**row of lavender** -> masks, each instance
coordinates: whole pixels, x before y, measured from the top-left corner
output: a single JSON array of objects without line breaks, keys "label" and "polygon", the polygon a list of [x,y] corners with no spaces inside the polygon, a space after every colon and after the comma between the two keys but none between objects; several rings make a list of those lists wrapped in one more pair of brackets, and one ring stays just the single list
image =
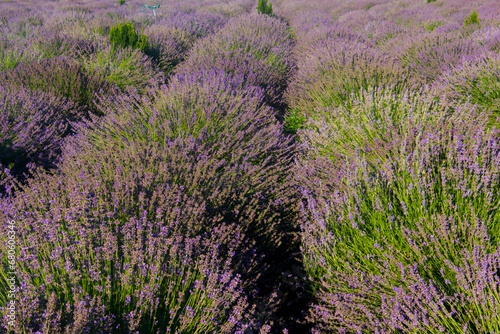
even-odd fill
[{"label": "row of lavender", "polygon": [[499,236],[500,144],[497,115],[500,111],[500,8],[495,1],[374,1],[277,1],[279,13],[288,19],[297,39],[296,51],[298,68],[289,86],[287,98],[291,110],[287,117],[289,127],[298,134],[303,148],[296,165],[296,173],[302,186],[302,255],[313,285],[315,300],[309,311],[309,320],[315,324],[314,333],[500,333],[500,259]]},{"label": "row of lavender", "polygon": [[[256,4],[248,2],[163,3],[157,17],[137,13],[138,3],[113,8],[114,12],[141,25],[152,44],[148,51],[114,48],[109,44],[109,29],[115,21],[106,3],[92,2],[84,4],[49,3],[26,16],[17,16],[17,3],[3,13],[0,70],[2,114],[2,170],[2,219],[18,221],[19,251],[18,332],[211,332],[224,333],[293,330],[304,333],[307,328],[292,324],[308,304],[298,256],[303,258],[315,297],[307,319],[316,332],[499,332],[497,221],[499,147],[495,113],[499,110],[500,31],[496,3],[437,1],[375,1],[275,2],[275,13],[289,20],[291,28],[276,18],[243,14]],[[298,133],[298,145],[283,133],[282,116],[289,131]],[[288,116],[277,112],[287,105],[291,106]],[[21,175],[28,170],[32,174],[27,181]],[[293,47],[298,63],[294,72]],[[302,221],[301,241],[297,224]]]},{"label": "row of lavender", "polygon": [[[298,218],[299,195],[290,179],[295,149],[292,137],[285,135],[272,106],[279,107],[293,66],[291,54],[293,41],[285,23],[276,18],[247,13],[254,2],[216,3],[204,2],[200,10],[197,2],[173,4],[154,19],[123,7],[113,9],[122,17],[141,23],[156,52],[149,57],[139,50],[111,48],[106,36],[115,19],[105,17],[111,8],[93,1],[81,7],[38,7],[26,16],[4,20],[0,79],[2,130],[0,146],[4,173],[0,212],[2,221],[15,221],[17,226],[15,326],[8,325],[7,288],[0,290],[2,309],[2,332],[9,328],[17,333],[233,333],[277,331],[286,328],[293,319],[286,311],[304,288],[300,278]],[[2,287],[7,287],[7,245],[2,241]],[[7,236],[7,225],[2,223],[1,236]]]}]

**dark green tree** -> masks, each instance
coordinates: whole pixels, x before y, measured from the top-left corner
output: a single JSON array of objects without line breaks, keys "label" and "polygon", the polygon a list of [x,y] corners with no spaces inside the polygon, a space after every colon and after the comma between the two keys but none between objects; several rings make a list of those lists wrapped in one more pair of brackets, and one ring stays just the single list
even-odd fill
[{"label": "dark green tree", "polygon": [[479,21],[477,12],[474,10],[471,14],[470,16],[465,18],[465,22],[464,26],[468,26],[473,24],[477,24],[481,23]]},{"label": "dark green tree", "polygon": [[272,3],[267,4],[267,0],[258,0],[258,4],[257,7],[258,13],[272,16],[273,15],[272,10]]},{"label": "dark green tree", "polygon": [[149,45],[148,41],[148,37],[143,34],[136,34],[134,25],[131,21],[127,21],[122,23],[117,23],[117,25],[111,28],[110,35],[110,40],[113,45],[118,45],[125,48],[130,47],[142,50],[143,51],[147,49]]}]

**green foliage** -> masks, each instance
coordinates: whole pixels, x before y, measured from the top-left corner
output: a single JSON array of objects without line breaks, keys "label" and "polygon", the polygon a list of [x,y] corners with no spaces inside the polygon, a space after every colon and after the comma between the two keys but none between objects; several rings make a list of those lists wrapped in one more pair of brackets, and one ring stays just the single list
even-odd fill
[{"label": "green foliage", "polygon": [[258,0],[258,2],[257,9],[259,14],[264,14],[272,16],[273,15],[272,8],[272,3],[267,4],[267,0]]},{"label": "green foliage", "polygon": [[441,21],[435,21],[437,22],[427,23],[422,23],[418,25],[422,27],[425,29],[430,32],[434,31],[434,29],[443,25],[445,23]]},{"label": "green foliage", "polygon": [[117,85],[122,91],[128,86],[137,89],[140,94],[147,92],[153,87],[155,82],[164,81],[162,73],[155,68],[148,57],[138,49],[127,48],[125,49],[118,49],[108,46],[105,49],[99,50],[83,61],[83,64],[86,70],[93,75],[102,76],[109,82]]},{"label": "green foliage", "polygon": [[480,24],[478,17],[478,15],[476,11],[474,10],[471,14],[470,16],[465,18],[465,22],[464,27],[466,27],[475,24]]},{"label": "green foliage", "polygon": [[427,3],[434,2],[436,2],[436,0],[427,0]]},{"label": "green foliage", "polygon": [[16,52],[13,52],[9,50],[0,50],[0,72],[17,67],[19,63],[23,62],[22,56]]},{"label": "green foliage", "polygon": [[115,26],[111,28],[110,35],[110,40],[113,45],[117,45],[124,48],[131,47],[142,51],[146,50],[149,46],[148,37],[143,34],[138,35],[135,31],[134,25],[131,21],[127,21],[122,23],[119,23]]},{"label": "green foliage", "polygon": [[118,3],[120,5],[124,5],[125,4],[125,0],[119,0]]},{"label": "green foliage", "polygon": [[297,130],[305,128],[306,120],[306,119],[305,115],[301,114],[300,113],[300,109],[290,109],[288,117],[285,118],[285,128],[288,133],[292,134],[296,134]]}]

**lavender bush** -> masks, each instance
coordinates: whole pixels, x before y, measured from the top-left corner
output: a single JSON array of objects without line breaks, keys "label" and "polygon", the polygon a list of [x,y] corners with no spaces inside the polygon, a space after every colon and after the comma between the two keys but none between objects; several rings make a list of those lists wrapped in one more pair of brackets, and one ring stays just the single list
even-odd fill
[{"label": "lavender bush", "polygon": [[214,35],[202,40],[196,44],[190,52],[187,60],[179,66],[176,73],[187,74],[213,68],[217,70],[222,70],[236,77],[242,77],[248,85],[264,88],[266,92],[266,102],[273,105],[279,105],[281,101],[282,91],[286,87],[288,76],[292,67],[291,48],[293,42],[290,38],[286,25],[278,20],[265,15],[245,15],[236,19],[232,19],[223,29]]},{"label": "lavender bush", "polygon": [[[258,268],[239,269],[242,281],[241,285],[256,304],[255,315],[249,311],[247,325],[257,330],[266,323],[272,324],[271,316],[283,298],[269,302],[269,295],[279,290],[280,281],[270,281],[270,272],[279,274],[284,270],[282,262],[291,255],[289,249],[297,239],[293,218],[296,197],[286,180],[292,156],[291,139],[283,136],[270,108],[264,107],[258,94],[254,97],[248,92],[236,90],[242,82],[223,76],[216,80],[190,86],[183,81],[184,89],[174,86],[154,100],[158,107],[149,114],[137,110],[148,98],[135,95],[127,110],[127,99],[109,105],[117,107],[117,114],[110,110],[104,121],[98,121],[92,129],[85,130],[68,144],[60,168],[63,174],[57,184],[68,184],[67,195],[78,180],[87,180],[104,190],[86,190],[85,194],[92,194],[93,200],[107,207],[125,222],[143,211],[153,220],[161,202],[158,196],[173,189],[182,189],[183,197],[194,208],[203,208],[202,218],[193,219],[194,226],[190,227],[188,221],[180,220],[176,225],[180,234],[199,236],[224,223],[235,226],[236,230],[250,240],[238,246],[237,259],[246,260],[256,250],[267,255],[264,261],[260,259]],[[113,118],[122,116],[129,109],[129,122],[123,123]],[[208,118],[202,113],[198,119],[192,117],[189,110],[207,112]],[[174,132],[182,123],[194,131]],[[289,278],[292,274],[288,268],[286,285],[300,284]],[[132,190],[125,180],[144,185]],[[211,107],[205,102],[216,94],[216,99]],[[66,209],[75,211],[74,204],[70,201]],[[240,262],[228,260],[233,269]],[[142,183],[140,174],[147,178],[147,184]],[[101,293],[102,305],[109,307]],[[119,135],[113,135],[113,129],[120,130]],[[93,319],[102,325],[107,321]],[[204,103],[200,104],[199,97],[205,97]],[[116,190],[119,184],[127,188]],[[225,306],[221,312],[230,312]],[[39,212],[32,208],[25,211]],[[256,284],[262,288],[256,291]],[[206,78],[212,78],[208,72]]]},{"label": "lavender bush", "polygon": [[53,167],[61,151],[62,140],[70,131],[69,117],[74,109],[63,99],[57,98],[49,94],[39,93],[33,93],[23,88],[17,89],[4,86],[0,86],[0,122],[1,126],[0,135],[0,165],[2,174],[7,169],[9,174],[22,178],[24,173],[28,172],[28,163],[48,168]]},{"label": "lavender bush", "polygon": [[[61,167],[62,174],[54,180],[40,176],[40,187],[31,182],[20,197],[15,197],[13,211],[37,214],[36,218],[29,216],[11,218],[33,224],[43,231],[47,218],[56,231],[58,226],[68,234],[67,239],[76,238],[82,243],[95,242],[90,249],[97,249],[94,257],[80,253],[89,247],[75,247],[73,258],[102,259],[88,264],[100,269],[102,276],[89,276],[87,284],[76,275],[83,268],[73,261],[73,271],[69,272],[70,264],[61,272],[38,271],[35,277],[54,277],[54,281],[44,282],[48,289],[39,297],[31,296],[32,310],[41,310],[39,315],[24,313],[27,319],[41,319],[32,325],[35,330],[48,319],[49,313],[43,314],[43,298],[49,300],[50,292],[56,289],[60,306],[54,306],[54,318],[59,311],[69,315],[64,326],[77,326],[79,321],[96,321],[97,326],[120,323],[121,319],[133,317],[120,325],[132,328],[150,328],[141,326],[153,326],[152,318],[158,305],[156,298],[166,299],[181,320],[169,322],[168,313],[156,314],[159,322],[177,328],[190,319],[208,322],[218,331],[232,333],[238,325],[238,316],[251,318],[245,324],[250,327],[253,319],[268,321],[271,310],[259,308],[254,316],[245,306],[237,289],[239,284],[251,291],[256,288],[253,283],[266,268],[254,269],[251,260],[255,249],[267,249],[271,254],[271,246],[277,247],[286,234],[282,234],[286,227],[276,215],[289,205],[285,186],[276,181],[284,167],[263,162],[255,166],[252,161],[263,160],[262,154],[273,152],[272,146],[281,145],[271,127],[255,134],[269,138],[268,150],[251,149],[253,140],[242,144],[237,137],[227,137],[218,148],[191,137],[175,139],[161,146],[156,143],[118,142],[96,150],[83,137],[67,147]],[[205,281],[195,273],[188,277],[199,290],[193,290],[189,304],[177,300],[177,294],[170,297],[160,294],[163,290],[149,285],[155,278],[134,275],[126,262],[110,264],[112,254],[130,254],[126,259],[142,268],[157,267],[164,256],[168,255],[181,261],[182,253],[174,257],[172,253],[158,253],[148,248],[148,258],[132,258],[143,239],[138,236],[129,243],[125,242],[129,225],[133,236],[139,226],[158,234],[151,242],[163,241],[169,235],[201,237],[222,224],[236,225],[232,235],[213,231],[222,250],[230,246],[236,232],[242,235],[237,254],[230,256],[232,248],[226,249],[222,263],[202,277],[222,283],[212,283],[219,288],[212,297],[202,294],[206,289],[203,284],[196,286],[195,280]],[[30,244],[56,251],[66,234],[54,234],[53,244],[47,245],[46,239],[36,236],[34,228],[23,229]],[[78,314],[78,308],[74,305],[88,297],[88,305],[100,306],[100,319]],[[153,290],[145,301],[137,294],[138,302],[128,307],[122,306],[127,296],[133,298],[135,291],[139,292],[143,286]],[[233,279],[234,292],[226,289],[233,275],[226,268],[248,266],[249,270],[239,270],[245,283],[238,283],[237,277]],[[124,284],[132,279],[140,281],[134,290],[112,287],[120,277],[128,277]],[[110,233],[123,242],[123,249],[104,249],[104,240],[109,241]],[[67,279],[73,277],[75,291],[82,292],[75,298],[69,286],[57,288],[58,277]],[[53,212],[63,219],[58,223],[46,215],[45,204],[55,200]],[[33,279],[31,288],[25,287],[25,291],[40,291],[41,280]],[[192,288],[191,284],[177,281],[175,287],[180,292]],[[26,196],[38,194],[43,189],[42,197],[25,203]],[[179,270],[193,270],[194,262],[186,262]],[[258,239],[260,244],[243,243],[245,234],[253,240]],[[215,259],[207,259],[206,271],[216,265]],[[196,298],[213,298],[206,307]],[[45,254],[38,247],[25,254]],[[26,275],[34,275],[33,269],[22,269]],[[200,318],[194,318],[189,308],[184,307],[189,305]],[[287,149],[283,148],[281,161],[286,158]],[[189,241],[194,249],[201,247],[194,241]],[[210,318],[216,310],[224,314]],[[214,253],[200,248],[201,254]],[[225,297],[217,302],[214,295]],[[208,236],[199,240],[209,243]],[[70,308],[61,311],[66,302]],[[276,190],[269,189],[269,185],[275,185]],[[252,128],[242,132],[251,134]],[[16,205],[30,205],[23,209]],[[179,302],[181,311],[174,307]],[[69,212],[59,216],[61,210]],[[199,263],[196,268],[206,268]],[[269,236],[270,229],[276,231]],[[140,317],[139,310],[145,315]],[[275,150],[279,155],[279,146]],[[117,317],[114,323],[112,315]]]},{"label": "lavender bush", "polygon": [[443,95],[450,99],[460,102],[468,101],[479,106],[487,111],[493,112],[491,120],[494,123],[500,112],[500,83],[499,79],[500,71],[500,55],[493,53],[489,53],[474,61],[466,61],[460,66],[446,72],[437,79],[434,85],[434,93],[437,95]]},{"label": "lavender bush", "polygon": [[396,94],[391,86],[370,89],[361,93],[359,97],[352,100],[352,106],[348,107],[342,106],[316,109],[316,115],[305,122],[306,129],[298,132],[307,148],[310,157],[325,156],[340,163],[345,160],[360,154],[371,164],[376,165],[383,163],[397,152],[392,151],[409,132],[419,123],[424,128],[435,124],[444,117],[453,114],[454,106],[444,101],[440,103],[427,89],[419,91],[407,90]]},{"label": "lavender bush", "polygon": [[471,37],[475,40],[482,46],[486,47],[488,50],[496,52],[500,51],[500,27],[486,27],[475,31],[472,35],[471,33]]},{"label": "lavender bush", "polygon": [[59,57],[22,63],[15,68],[0,74],[0,83],[20,88],[25,87],[33,91],[40,90],[57,96],[66,98],[74,102],[84,112],[88,111],[96,113],[98,112],[95,102],[98,94],[116,94],[117,90],[113,84],[106,80],[106,78],[93,73],[89,73],[79,64],[75,60],[62,56]]},{"label": "lavender bush", "polygon": [[[281,202],[286,203],[292,199],[279,199],[291,190],[284,190],[288,185],[282,181],[289,175],[285,168],[290,165],[293,151],[292,139],[282,135],[282,128],[274,118],[274,111],[262,104],[262,94],[258,88],[241,90],[242,81],[226,76],[222,73],[208,72],[204,74],[205,82],[199,73],[188,77],[175,76],[171,87],[154,95],[152,99],[135,95],[105,102],[107,116],[83,131],[91,146],[99,151],[116,142],[156,142],[163,146],[181,138],[194,138],[204,144],[200,150],[207,150],[212,153],[203,153],[205,164],[214,165],[213,172],[220,176],[206,174],[210,169],[203,173],[204,166],[198,173],[193,168],[179,169],[177,178],[182,185],[191,191],[198,189],[203,192],[203,198],[213,198],[213,212],[224,212],[230,208],[227,218],[247,217],[239,223],[245,225],[244,229],[253,233],[259,240],[262,247],[275,248],[284,236],[272,234],[268,235],[271,227],[279,229],[279,219],[270,212],[279,211],[274,205],[282,206]],[[258,209],[258,216],[244,210],[254,210],[261,200],[272,207]],[[89,155],[90,165],[96,164],[93,157]],[[198,176],[191,180],[191,173]]]},{"label": "lavender bush", "polygon": [[6,71],[6,70],[14,68],[20,63],[28,60],[34,58],[34,53],[20,47],[15,43],[5,38],[0,38],[0,72]]},{"label": "lavender bush", "polygon": [[39,58],[50,58],[62,56],[69,58],[82,59],[80,58],[88,56],[97,50],[96,42],[89,38],[68,35],[57,32],[46,31],[39,29],[36,35],[32,37],[32,50],[37,53]]},{"label": "lavender bush", "polygon": [[[422,122],[414,125],[391,149],[385,160],[374,166],[361,154],[357,154],[342,167],[334,167],[328,160],[318,159],[324,171],[321,175],[305,165],[303,175],[316,175],[310,183],[315,195],[306,189],[308,221],[303,228],[303,251],[309,272],[318,282],[318,303],[312,308],[312,318],[319,323],[318,330],[336,331],[391,332],[487,332],[498,332],[498,296],[495,287],[498,282],[497,214],[494,208],[498,205],[497,190],[500,185],[495,176],[498,171],[498,139],[496,130],[485,130],[487,116],[469,115],[470,109],[455,110],[455,118],[445,118],[435,126],[425,127]],[[387,152],[375,147],[383,156]]]},{"label": "lavender bush", "polygon": [[111,46],[106,46],[96,52],[83,62],[83,66],[91,76],[102,77],[108,82],[117,86],[122,90],[128,87],[132,87],[142,94],[155,89],[165,80],[163,73],[156,68],[149,57],[139,50],[130,48],[114,48]]},{"label": "lavender bush", "polygon": [[455,66],[460,64],[463,60],[472,59],[485,51],[478,43],[472,40],[464,38],[459,31],[453,31],[449,33],[444,33],[437,31],[432,33],[428,33],[419,37],[412,37],[411,42],[403,44],[407,51],[401,51],[400,61],[403,66],[411,70],[411,75],[419,77],[426,82],[430,83],[442,72]]},{"label": "lavender bush", "polygon": [[[147,144],[131,145],[126,149],[117,150],[114,146],[100,153],[99,164],[74,166],[81,160],[64,162],[61,174],[53,177],[40,175],[25,188],[22,195],[2,201],[2,218],[23,222],[17,232],[21,243],[30,244],[17,254],[18,276],[21,287],[18,292],[19,307],[16,331],[23,333],[39,331],[55,333],[72,332],[181,332],[190,333],[209,332],[232,333],[244,330],[252,325],[252,308],[242,290],[241,276],[235,272],[233,262],[242,257],[241,266],[253,266],[252,253],[245,257],[240,250],[244,237],[238,228],[233,228],[219,216],[210,228],[201,222],[211,221],[207,216],[208,207],[191,196],[187,188],[167,181],[169,170],[168,157],[187,158],[196,163],[193,153],[196,143],[182,140],[170,144],[168,148]],[[2,305],[7,296],[2,293]]]},{"label": "lavender bush", "polygon": [[171,80],[169,86],[142,98],[132,93],[119,99],[108,99],[102,101],[102,112],[109,116],[99,122],[98,128],[91,134],[96,145],[105,145],[111,138],[115,139],[126,138],[131,141],[155,141],[163,144],[178,137],[195,136],[215,145],[222,133],[232,136],[243,131],[256,131],[259,124],[271,124],[268,118],[274,111],[263,104],[263,90],[257,87],[245,87],[244,79],[231,77],[220,71],[209,70],[187,75],[175,75]]},{"label": "lavender bush", "polygon": [[150,48],[145,52],[149,55],[158,63],[160,68],[167,74],[172,72],[173,68],[185,59],[188,52],[194,44],[196,40],[207,36],[219,30],[226,22],[227,18],[221,15],[206,13],[202,15],[198,14],[182,12],[173,12],[171,15],[146,28],[144,33],[149,36]]},{"label": "lavender bush", "polygon": [[407,78],[408,72],[405,71],[387,56],[380,53],[374,53],[369,44],[362,43],[351,39],[349,35],[344,38],[339,36],[335,39],[322,41],[310,46],[307,50],[308,56],[299,62],[299,69],[288,89],[287,95],[290,107],[299,109],[306,116],[314,115],[316,108],[344,105],[351,106],[354,100],[365,90],[374,87],[392,85],[395,92],[401,91],[409,85]]}]

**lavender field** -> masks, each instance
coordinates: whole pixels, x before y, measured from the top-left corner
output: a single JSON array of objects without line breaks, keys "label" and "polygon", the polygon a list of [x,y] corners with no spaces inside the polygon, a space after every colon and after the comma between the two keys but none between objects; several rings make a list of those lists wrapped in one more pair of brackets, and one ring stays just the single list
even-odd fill
[{"label": "lavender field", "polygon": [[0,0],[0,333],[200,333],[461,333],[500,333],[500,1],[494,0],[311,0],[161,0],[148,4],[135,0]]}]

